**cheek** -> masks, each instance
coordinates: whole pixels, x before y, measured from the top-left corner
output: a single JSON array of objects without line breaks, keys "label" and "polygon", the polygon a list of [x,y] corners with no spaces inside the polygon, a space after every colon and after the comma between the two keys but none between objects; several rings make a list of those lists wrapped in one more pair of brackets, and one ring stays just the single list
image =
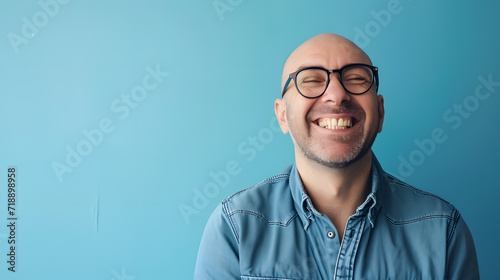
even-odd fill
[{"label": "cheek", "polygon": [[368,129],[373,128],[377,129],[379,126],[379,120],[380,122],[378,103],[377,104],[375,99],[375,103],[371,102],[368,103],[363,106],[366,116],[366,125]]},{"label": "cheek", "polygon": [[310,107],[308,107],[306,103],[302,102],[295,102],[294,104],[287,106],[287,116],[288,120],[295,124],[299,123],[303,123],[307,121],[307,114]]}]

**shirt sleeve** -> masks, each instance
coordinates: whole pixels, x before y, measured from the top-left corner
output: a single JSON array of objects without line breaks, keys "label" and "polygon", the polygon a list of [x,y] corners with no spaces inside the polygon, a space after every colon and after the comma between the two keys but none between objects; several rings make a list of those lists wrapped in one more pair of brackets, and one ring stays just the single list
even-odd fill
[{"label": "shirt sleeve", "polygon": [[462,217],[460,216],[452,233],[447,252],[447,279],[479,279],[479,271],[477,258],[474,244],[471,233]]},{"label": "shirt sleeve", "polygon": [[220,204],[214,211],[209,219],[205,228],[198,253],[194,277],[195,280],[200,279],[206,280],[211,279],[217,280],[224,279],[241,279],[240,266],[239,268],[238,245],[237,239],[233,231],[230,222],[227,216],[224,212]]}]

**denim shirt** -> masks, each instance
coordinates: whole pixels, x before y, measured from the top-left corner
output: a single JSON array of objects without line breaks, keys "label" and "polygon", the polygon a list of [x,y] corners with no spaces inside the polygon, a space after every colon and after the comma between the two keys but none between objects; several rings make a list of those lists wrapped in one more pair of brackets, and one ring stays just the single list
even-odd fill
[{"label": "denim shirt", "polygon": [[384,172],[374,156],[371,174],[372,190],[366,200],[348,220],[345,228],[343,240],[339,240],[337,230],[328,218],[315,209],[305,191],[295,165],[289,167],[281,173],[254,186],[238,192],[226,199],[215,209],[208,222],[202,238],[195,270],[195,279],[241,279],[245,280],[328,279],[479,279],[478,264],[471,234],[460,214],[451,204],[432,194],[416,189]]}]

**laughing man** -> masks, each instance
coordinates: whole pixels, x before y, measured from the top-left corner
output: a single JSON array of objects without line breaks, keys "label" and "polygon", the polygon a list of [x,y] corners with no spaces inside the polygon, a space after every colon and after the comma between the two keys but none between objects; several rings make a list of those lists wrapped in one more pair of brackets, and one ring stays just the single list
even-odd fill
[{"label": "laughing man", "polygon": [[371,148],[377,134],[381,132],[384,119],[384,99],[378,92],[378,69],[361,49],[345,38],[334,34],[320,34],[300,45],[288,58],[283,67],[282,84],[282,99],[275,100],[275,112],[283,133],[289,133],[294,145],[295,163],[280,173],[252,187],[243,190],[222,201],[209,219],[200,246],[194,279],[281,279],[479,279],[477,259],[471,234],[460,214],[451,204],[436,196],[412,187],[383,171]]}]

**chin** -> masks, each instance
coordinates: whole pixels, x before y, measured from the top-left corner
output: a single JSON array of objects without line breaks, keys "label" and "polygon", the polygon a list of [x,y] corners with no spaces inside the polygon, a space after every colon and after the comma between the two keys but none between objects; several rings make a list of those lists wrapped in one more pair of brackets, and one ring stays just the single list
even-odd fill
[{"label": "chin", "polygon": [[333,152],[329,154],[322,153],[321,155],[317,155],[305,154],[307,158],[327,167],[334,168],[345,168],[349,166],[363,158],[370,150],[370,148],[364,147],[361,145],[351,149],[340,152]]}]

